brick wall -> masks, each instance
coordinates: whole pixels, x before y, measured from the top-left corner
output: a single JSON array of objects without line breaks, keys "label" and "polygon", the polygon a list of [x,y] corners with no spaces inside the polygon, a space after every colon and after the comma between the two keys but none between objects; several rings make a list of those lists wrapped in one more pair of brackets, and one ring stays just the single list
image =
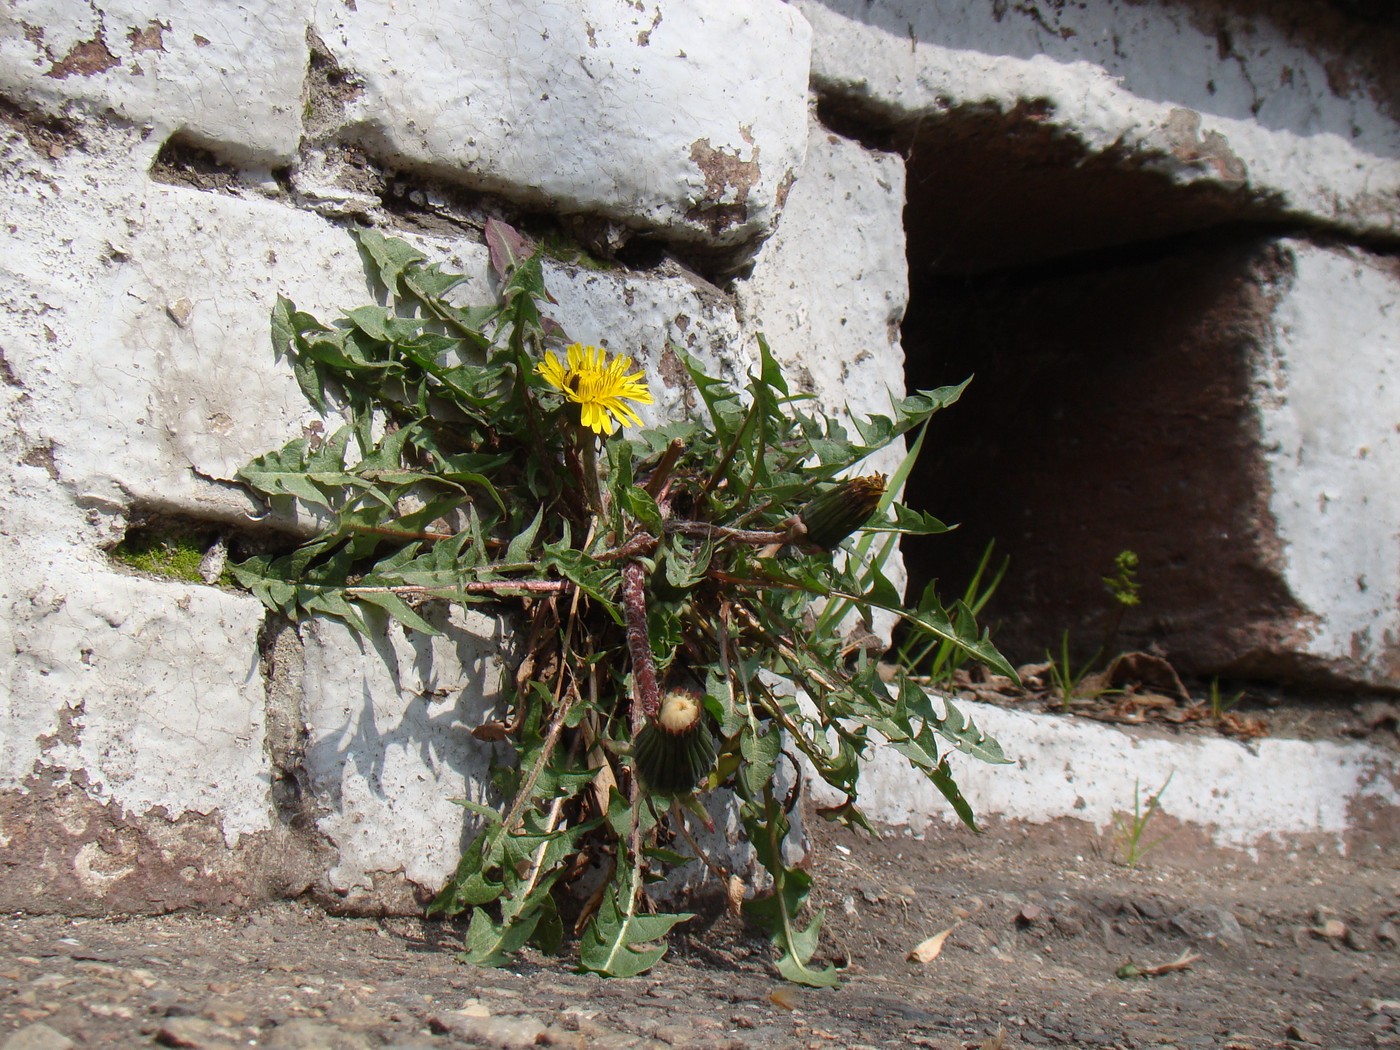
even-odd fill
[{"label": "brick wall", "polygon": [[[223,906],[307,892],[337,909],[412,910],[443,880],[463,843],[463,813],[450,799],[482,797],[489,749],[458,731],[494,705],[512,641],[509,619],[458,613],[452,640],[413,638],[392,626],[363,646],[330,623],[281,628],[243,593],[137,574],[109,556],[130,530],[174,523],[209,540],[257,528],[258,506],[229,479],[246,460],[317,423],[268,341],[268,311],[279,292],[323,318],[371,294],[347,229],[359,222],[411,239],[488,290],[482,226],[491,215],[584,247],[610,265],[548,264],[557,317],[574,337],[627,350],[647,369],[659,417],[688,407],[665,347],[677,341],[731,377],[743,375],[761,330],[798,381],[836,410],[878,411],[905,386],[904,313],[928,331],[929,280],[973,280],[1237,222],[1290,255],[1288,292],[1267,300],[1239,414],[1251,429],[1268,563],[1297,622],[1277,636],[1282,654],[1355,683],[1400,686],[1400,511],[1392,483],[1400,453],[1393,246],[1400,198],[1394,74],[1376,61],[1395,28],[1331,14],[1305,24],[1238,5],[1109,2],[1076,5],[842,0],[666,0],[493,3],[488,0],[161,0],[157,3],[15,0],[0,11],[0,443],[0,644],[15,655],[0,677],[0,908],[92,912]],[[918,386],[963,378],[932,374],[936,344],[921,336],[906,367]],[[984,427],[977,414],[959,413],[951,444]],[[982,284],[992,314],[1008,308]]]}]

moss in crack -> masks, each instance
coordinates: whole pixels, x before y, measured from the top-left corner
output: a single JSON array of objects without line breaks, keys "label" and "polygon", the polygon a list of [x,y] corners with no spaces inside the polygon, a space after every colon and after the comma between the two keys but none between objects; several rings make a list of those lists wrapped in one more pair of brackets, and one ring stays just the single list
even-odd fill
[{"label": "moss in crack", "polygon": [[223,548],[223,539],[216,533],[205,529],[169,524],[152,524],[130,528],[121,542],[109,552],[112,559],[133,570],[155,576],[193,583],[213,583],[232,586],[232,581],[223,567],[219,553]]}]

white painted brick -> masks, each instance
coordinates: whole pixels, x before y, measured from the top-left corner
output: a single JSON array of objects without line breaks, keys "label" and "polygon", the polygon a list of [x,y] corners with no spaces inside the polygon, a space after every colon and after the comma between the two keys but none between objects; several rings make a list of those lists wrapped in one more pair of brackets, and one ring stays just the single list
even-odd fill
[{"label": "white painted brick", "polygon": [[[905,395],[904,358],[898,329],[909,299],[903,218],[906,170],[899,156],[871,151],[812,122],[806,159],[788,196],[779,228],[760,250],[749,278],[737,282],[737,294],[748,329],[764,334],[794,393],[807,392],[838,419],[891,413],[892,400]],[[903,441],[875,455],[858,469],[892,474],[906,454]],[[907,577],[897,550],[886,560],[884,572],[902,590]],[[886,638],[896,623],[892,614],[876,612],[872,627]]]},{"label": "white painted brick", "polygon": [[1258,365],[1255,403],[1271,488],[1269,503],[1283,550],[1282,577],[1306,615],[1298,625],[1306,653],[1347,669],[1361,681],[1391,687],[1400,684],[1400,477],[1400,272],[1393,260],[1353,250],[1325,248],[1295,241],[1283,245],[1292,257],[1293,272],[1272,312],[1273,353]]},{"label": "white painted brick", "polygon": [[776,0],[659,0],[633,5],[597,0],[568,4],[539,0],[503,5],[486,0],[441,0],[413,16],[388,0],[363,0],[355,5],[319,5],[315,27],[341,66],[362,80],[364,90],[346,111],[350,132],[377,152],[525,203],[566,213],[593,213],[679,239],[726,245],[741,244],[766,233],[777,217],[782,189],[801,158],[804,139],[810,29],[794,9]]},{"label": "white painted brick", "polygon": [[158,142],[179,131],[234,161],[274,166],[294,160],[301,131],[301,97],[308,57],[305,33],[313,5],[311,0],[246,0],[240,3],[173,0],[142,3],[131,0],[13,0],[0,14],[0,93],[42,104],[52,112],[73,104],[94,118],[111,111],[124,120],[153,128]]},{"label": "white painted brick", "polygon": [[1265,17],[1227,20],[1231,52],[1223,58],[1218,28],[1198,22],[1188,6],[1146,5],[1125,0],[1095,0],[1067,6],[974,4],[945,0],[794,0],[813,27],[813,80],[820,90],[858,101],[899,120],[936,120],[958,106],[987,107],[1009,113],[1020,104],[1049,105],[1047,121],[1083,142],[1091,152],[1120,149],[1131,164],[1145,163],[1183,183],[1204,182],[1272,198],[1270,206],[1373,233],[1394,233],[1400,225],[1394,201],[1400,190],[1400,126],[1362,85],[1346,92],[1335,90],[1337,65],[1348,71],[1351,57],[1294,43]]},{"label": "white painted brick", "polygon": [[[1134,733],[1088,721],[964,701],[959,708],[1004,745],[1014,765],[995,766],[952,753],[954,778],[980,820],[1008,819],[1040,824],[1066,818],[1083,821],[1102,832],[1112,830],[1116,813],[1131,812],[1135,789],[1143,800],[1172,778],[1161,798],[1161,813],[1204,830],[1216,845],[1252,850],[1310,839],[1345,852],[1356,823],[1355,812],[1369,806],[1385,811],[1400,805],[1392,753],[1368,743],[1264,739],[1249,747],[1223,738],[1174,739],[1148,733]],[[958,819],[936,788],[891,748],[878,747],[862,778],[861,805],[871,819],[922,834],[932,823],[956,823]],[[811,775],[812,796],[817,805],[837,804],[842,798]]]},{"label": "white painted brick", "polygon": [[807,158],[790,192],[779,228],[758,253],[750,278],[737,282],[738,296],[747,325],[764,334],[794,388],[812,392],[838,413],[847,407],[856,414],[889,413],[891,398],[904,394],[903,355],[898,331],[909,297],[903,218],[905,181],[903,161],[895,155],[871,152],[812,123]]},{"label": "white painted brick", "polygon": [[33,397],[23,412],[30,442],[54,446],[54,466],[76,500],[117,510],[136,504],[202,516],[236,518],[256,506],[243,494],[222,484],[253,456],[285,443],[312,414],[285,363],[274,361],[269,332],[269,314],[279,292],[328,320],[370,296],[361,261],[349,234],[315,215],[272,200],[249,199],[150,182],[143,171],[154,145],[127,131],[53,162],[32,158],[18,142],[8,144],[15,166],[3,177],[0,219],[15,230],[15,250],[3,255],[0,327],[10,368]]},{"label": "white painted brick", "polygon": [[75,777],[93,799],[116,802],[127,813],[143,815],[159,807],[171,821],[188,812],[219,815],[227,844],[269,827],[266,759],[262,750],[264,693],[255,638],[264,614],[256,600],[211,588],[144,579],[111,571],[54,537],[9,542],[0,586],[14,657],[0,685],[0,709],[6,741],[0,786],[24,790],[26,778],[45,769]]},{"label": "white painted brick", "polygon": [[454,799],[491,803],[489,768],[492,761],[506,762],[509,750],[474,740],[468,731],[491,717],[502,717],[506,621],[456,607],[435,622],[451,629],[448,636],[433,638],[392,625],[370,639],[357,639],[342,623],[310,620],[301,629],[306,646],[303,702],[309,733],[306,763],[318,806],[326,811],[316,824],[339,850],[339,862],[328,874],[332,888],[346,894],[371,890],[373,872],[401,872],[410,881],[436,891],[455,867],[464,843],[463,829],[476,821]]}]

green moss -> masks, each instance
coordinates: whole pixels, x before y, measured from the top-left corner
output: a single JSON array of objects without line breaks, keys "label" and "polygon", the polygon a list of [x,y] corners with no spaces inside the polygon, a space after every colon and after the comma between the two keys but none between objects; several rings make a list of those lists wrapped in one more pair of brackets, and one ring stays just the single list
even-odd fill
[{"label": "green moss", "polygon": [[114,559],[130,568],[154,575],[196,583],[204,583],[200,568],[205,552],[205,546],[198,537],[185,534],[150,531],[133,531],[110,553]]},{"label": "green moss", "polygon": [[559,232],[550,232],[540,238],[538,242],[540,249],[545,256],[560,262],[577,266],[582,269],[593,271],[607,271],[616,269],[616,265],[593,255],[576,242]]}]

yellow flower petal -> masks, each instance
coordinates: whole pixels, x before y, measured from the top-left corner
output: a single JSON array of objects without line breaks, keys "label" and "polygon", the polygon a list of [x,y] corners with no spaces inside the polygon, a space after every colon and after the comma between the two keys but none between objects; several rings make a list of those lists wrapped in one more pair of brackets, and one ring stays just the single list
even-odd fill
[{"label": "yellow flower petal", "polygon": [[621,355],[609,361],[604,350],[594,346],[574,343],[566,347],[567,366],[551,351],[546,352],[545,359],[536,366],[536,373],[569,400],[580,405],[580,424],[598,434],[611,435],[619,425],[627,426],[639,425],[642,420],[627,401],[650,405],[653,401],[642,370],[627,374],[633,366],[632,358]]}]

